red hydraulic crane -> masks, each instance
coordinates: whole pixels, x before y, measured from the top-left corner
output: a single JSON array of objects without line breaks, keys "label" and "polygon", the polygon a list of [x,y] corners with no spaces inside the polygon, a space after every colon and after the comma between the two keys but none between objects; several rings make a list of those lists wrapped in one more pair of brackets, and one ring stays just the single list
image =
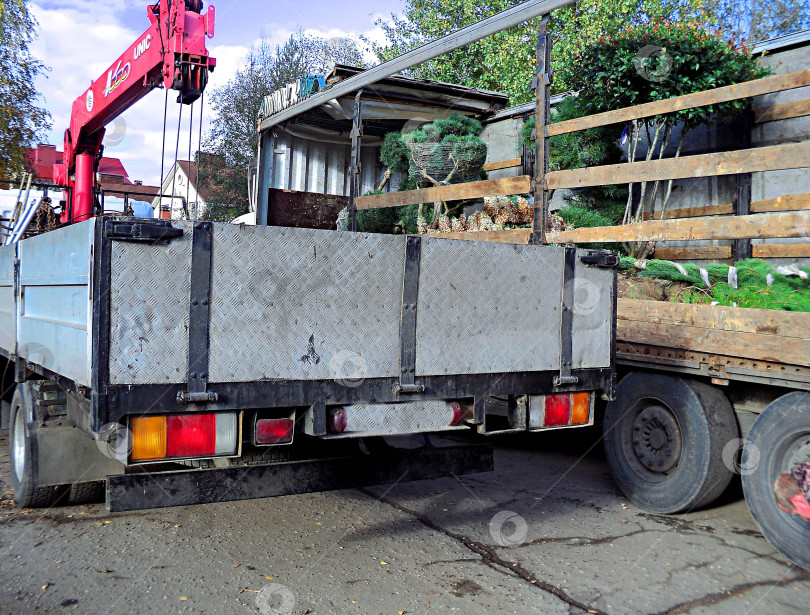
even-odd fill
[{"label": "red hydraulic crane", "polygon": [[96,176],[106,126],[151,90],[162,86],[179,91],[177,102],[189,105],[199,98],[207,84],[208,74],[216,66],[216,60],[208,55],[204,39],[213,37],[215,11],[212,5],[204,14],[202,0],[160,0],[146,9],[151,26],[73,103],[69,130],[65,131],[63,163],[54,165],[54,181],[59,185],[72,187],[72,199],[66,198],[61,220],[65,224],[84,220],[94,215]]}]

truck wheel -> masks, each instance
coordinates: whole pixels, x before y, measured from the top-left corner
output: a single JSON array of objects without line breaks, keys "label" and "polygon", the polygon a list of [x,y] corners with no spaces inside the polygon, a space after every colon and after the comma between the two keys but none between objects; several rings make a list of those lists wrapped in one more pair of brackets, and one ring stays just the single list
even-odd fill
[{"label": "truck wheel", "polygon": [[604,443],[607,459],[614,478],[624,494],[637,505],[653,512],[665,514],[681,512],[708,505],[721,495],[732,479],[733,471],[723,462],[723,450],[727,443],[738,437],[739,430],[732,406],[722,392],[711,386],[691,380],[665,375],[635,372],[626,376],[618,385],[615,401],[609,403],[604,417]]},{"label": "truck wheel", "polygon": [[84,504],[102,502],[105,500],[106,485],[105,481],[91,481],[89,482],[83,482],[73,483],[70,487],[68,498],[69,504]]},{"label": "truck wheel", "polygon": [[35,479],[33,463],[36,453],[36,440],[30,433],[28,422],[33,416],[32,399],[30,384],[24,383],[16,387],[11,404],[9,431],[9,438],[11,469],[11,484],[14,494],[14,499],[18,506],[25,508],[46,507],[52,505],[59,494],[57,486],[34,486]]},{"label": "truck wheel", "polygon": [[799,463],[810,461],[810,393],[793,392],[783,396],[768,405],[753,424],[744,447],[741,467],[742,481],[746,502],[753,517],[765,537],[784,557],[797,565],[810,570],[810,522],[782,511],[776,502],[773,491],[774,484],[779,474],[788,472]]}]

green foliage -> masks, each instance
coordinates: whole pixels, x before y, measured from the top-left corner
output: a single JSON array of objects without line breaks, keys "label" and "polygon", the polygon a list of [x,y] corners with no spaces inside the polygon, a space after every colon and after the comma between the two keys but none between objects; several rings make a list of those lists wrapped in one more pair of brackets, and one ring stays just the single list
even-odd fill
[{"label": "green foliage", "polygon": [[[402,224],[402,229],[405,234],[418,234],[417,221],[419,205],[414,204],[397,208],[397,215]],[[434,209],[434,204],[422,204],[423,217],[429,222],[433,217]]]},{"label": "green foliage", "polygon": [[[768,262],[757,259],[748,259],[737,263],[737,289],[728,284],[729,266],[721,264],[708,265],[706,269],[711,286],[707,287],[701,276],[700,268],[690,263],[681,264],[687,274],[683,274],[672,262],[656,260],[645,261],[645,269],[638,269],[639,260],[629,257],[623,257],[619,268],[639,276],[690,283],[692,286],[678,295],[678,302],[703,304],[716,302],[721,305],[765,309],[810,312],[810,280],[803,280],[799,277],[781,275]],[[804,272],[810,274],[810,268],[801,268]],[[769,277],[772,283],[768,285]]]},{"label": "green foliage", "polygon": [[0,4],[0,179],[10,179],[30,165],[25,156],[27,149],[50,128],[51,116],[46,110],[37,106],[40,96],[35,86],[36,78],[48,69],[31,54],[29,46],[36,37],[37,22],[30,13],[27,0],[3,0]]},{"label": "green foliage", "polygon": [[[549,164],[552,171],[573,169],[621,163],[622,153],[618,145],[619,131],[615,126],[609,126],[555,136],[550,139],[550,153]],[[621,220],[626,200],[627,190],[625,186],[608,185],[580,190],[568,197],[569,203],[581,207],[590,207],[601,212],[615,224]],[[587,116],[589,111],[577,96],[568,96],[554,106],[552,110],[551,123],[555,123]],[[535,126],[535,119],[533,115],[524,125],[521,132],[521,144],[533,148],[532,134]]]},{"label": "green foliage", "polygon": [[[511,105],[532,100],[534,94],[530,85],[535,66],[537,33],[540,20],[534,19],[419,65],[408,71],[408,75],[503,92],[509,96]],[[575,52],[588,42],[619,31],[630,24],[644,23],[653,20],[699,20],[704,0],[579,0],[576,5],[553,11],[549,31],[554,40],[552,63],[557,72],[572,61]],[[386,61],[437,38],[519,4],[524,0],[407,0],[401,17],[392,13],[390,21],[378,20],[387,42],[384,46],[366,40],[380,61]],[[575,89],[575,85],[557,75],[553,88],[559,92]]]},{"label": "green foliage", "polygon": [[[394,233],[395,226],[397,221],[396,214],[396,210],[392,208],[381,208],[383,209],[357,210],[357,228],[359,232],[390,234]],[[370,196],[382,194],[382,191],[375,190],[366,192],[363,196]]]},{"label": "green foliage", "polygon": [[[560,69],[561,79],[578,84],[581,103],[589,114],[647,103],[760,78],[769,74],[768,69],[759,67],[745,47],[725,40],[700,28],[698,24],[678,24],[657,22],[629,27],[616,34],[594,41],[575,54],[573,63]],[[729,120],[746,107],[745,99],[676,112],[649,120],[672,125],[683,121],[688,129],[706,122],[715,115]]]},{"label": "green foliage", "polygon": [[[588,228],[610,226],[616,223],[614,220],[600,212],[586,206],[576,205],[566,205],[555,212],[563,221],[567,228]],[[591,249],[609,249],[616,250],[616,244],[600,243],[593,243],[589,244],[579,245],[576,247]]]},{"label": "green foliage", "polygon": [[[401,140],[408,153],[409,161],[409,179],[418,187],[446,182],[451,183],[462,183],[479,177],[487,155],[487,146],[478,135],[483,128],[479,121],[454,113],[447,118],[436,120],[402,136]],[[395,155],[392,161],[399,164],[402,159]],[[398,156],[399,148],[390,147]],[[426,173],[433,181],[427,180]]]},{"label": "green foliage", "polygon": [[380,160],[382,164],[393,172],[406,173],[409,169],[409,151],[402,138],[402,133],[398,132],[392,132],[385,135],[381,149]]},{"label": "green foliage", "polygon": [[[200,195],[205,199],[206,205],[201,217],[206,220],[228,222],[241,215],[249,212],[249,206],[244,181],[244,173],[242,169],[229,164],[224,156],[199,151],[196,156],[196,165],[199,170],[199,179],[196,187]],[[191,169],[195,176],[190,179],[195,180],[197,169]]]}]

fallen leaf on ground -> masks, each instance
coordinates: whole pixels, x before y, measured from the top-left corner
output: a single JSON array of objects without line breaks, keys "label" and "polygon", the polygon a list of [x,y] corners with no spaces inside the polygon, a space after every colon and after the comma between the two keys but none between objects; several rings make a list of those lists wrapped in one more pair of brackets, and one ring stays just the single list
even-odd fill
[{"label": "fallen leaf on ground", "polygon": [[622,504],[622,508],[626,510],[627,509],[629,508],[627,504]]},{"label": "fallen leaf on ground", "polygon": [[354,604],[358,604],[358,601],[354,600],[352,600],[350,601]]},{"label": "fallen leaf on ground", "polygon": [[318,526],[322,526],[323,524],[320,522],[316,522],[317,527]]},{"label": "fallen leaf on ground", "polygon": [[248,592],[251,593],[260,593],[260,591],[258,590],[253,590],[245,588],[241,590],[240,589],[240,593]]},{"label": "fallen leaf on ground", "polygon": [[188,599],[188,597],[184,596],[182,596],[178,599],[181,601],[187,601]]},{"label": "fallen leaf on ground", "polygon": [[383,562],[381,559],[380,564],[384,566],[389,564],[387,563],[389,562],[384,561]]},{"label": "fallen leaf on ground", "polygon": [[233,564],[232,566],[233,568],[237,568],[241,565],[239,564]]},{"label": "fallen leaf on ground", "polygon": [[46,590],[50,585],[50,583],[46,583],[42,586],[42,590]]},{"label": "fallen leaf on ground", "polygon": [[274,576],[265,576],[265,579],[268,580],[274,580]]}]

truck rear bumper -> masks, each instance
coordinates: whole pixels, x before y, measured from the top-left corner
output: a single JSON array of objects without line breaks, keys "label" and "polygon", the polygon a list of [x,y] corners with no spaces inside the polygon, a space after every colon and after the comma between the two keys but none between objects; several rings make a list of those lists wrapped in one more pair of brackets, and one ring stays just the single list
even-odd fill
[{"label": "truck rear bumper", "polygon": [[401,482],[492,471],[494,467],[492,448],[487,445],[476,444],[409,451],[399,451],[373,456],[361,455],[349,457],[287,462],[254,466],[234,466],[222,469],[208,469],[134,473],[108,477],[107,507],[112,512],[260,498]]}]

